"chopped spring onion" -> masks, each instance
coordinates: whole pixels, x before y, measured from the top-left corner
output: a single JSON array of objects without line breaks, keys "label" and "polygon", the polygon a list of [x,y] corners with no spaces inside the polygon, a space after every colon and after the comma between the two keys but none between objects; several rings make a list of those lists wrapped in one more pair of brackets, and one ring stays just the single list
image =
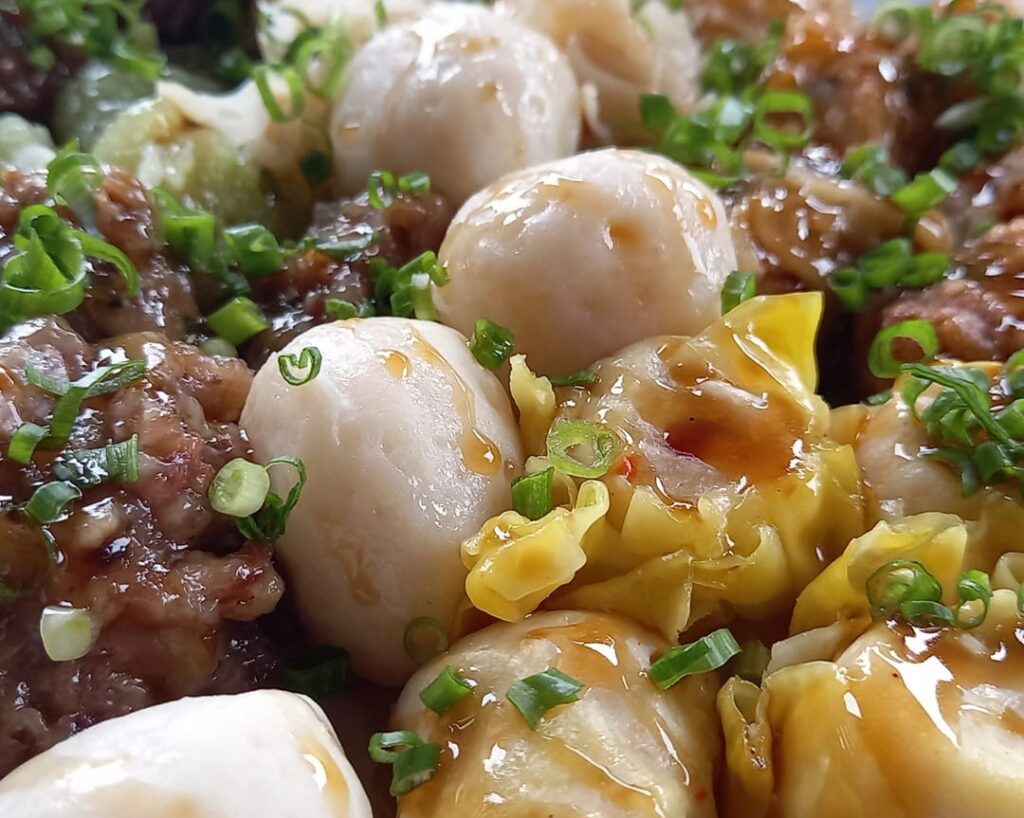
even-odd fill
[{"label": "chopped spring onion", "polygon": [[904,361],[899,360],[893,355],[892,346],[897,340],[906,339],[917,345],[921,352],[921,360],[930,360],[939,352],[939,340],[934,326],[927,321],[914,319],[897,323],[883,329],[877,334],[870,347],[868,357],[869,368],[876,377],[885,378],[892,378],[900,374]]},{"label": "chopped spring onion", "polygon": [[31,462],[35,449],[49,434],[49,429],[30,422],[25,422],[17,429],[11,439],[8,448],[8,456],[11,460],[23,464],[27,464]]},{"label": "chopped spring onion", "polygon": [[858,266],[862,273],[866,284],[873,289],[880,289],[898,283],[909,270],[913,255],[911,241],[905,238],[897,238],[885,242],[861,256],[858,262]]},{"label": "chopped spring onion", "polygon": [[918,174],[913,180],[892,194],[892,201],[906,213],[910,219],[915,221],[942,202],[958,185],[957,179],[939,167],[929,172]]},{"label": "chopped spring onion", "polygon": [[375,315],[375,310],[372,303],[368,301],[361,302],[360,304],[355,304],[335,298],[329,298],[325,300],[325,309],[329,317],[335,320],[345,320],[353,318],[363,318]]},{"label": "chopped spring onion", "polygon": [[372,760],[377,763],[390,764],[403,752],[412,747],[423,744],[422,738],[414,731],[402,731],[380,732],[371,736],[368,748],[368,752]]},{"label": "chopped spring onion", "polygon": [[320,97],[331,97],[337,92],[345,66],[351,57],[353,46],[346,27],[336,25],[329,27],[312,26],[306,29],[290,44],[284,57],[284,62],[296,71],[307,87]]},{"label": "chopped spring onion", "polygon": [[537,520],[548,514],[552,508],[552,490],[555,467],[549,467],[542,471],[515,479],[511,486],[513,505],[515,511],[531,520]]},{"label": "chopped spring onion", "polygon": [[264,226],[259,224],[249,223],[226,228],[223,232],[230,259],[237,264],[244,275],[251,278],[263,277],[280,271],[284,265],[284,253],[274,234]]},{"label": "chopped spring onion", "polygon": [[389,23],[389,15],[383,0],[375,0],[374,6],[375,18],[378,28],[384,28]]},{"label": "chopped spring onion", "polygon": [[[253,69],[252,77],[262,101],[271,119],[278,123],[291,121],[300,118],[305,110],[306,100],[302,80],[296,68],[290,65],[274,65],[260,64]],[[286,85],[289,97],[289,109],[282,108],[272,85],[275,77],[279,77]]]},{"label": "chopped spring onion", "polygon": [[732,665],[733,674],[759,685],[770,660],[771,653],[768,647],[758,640],[750,640],[742,643],[740,652],[735,658]]},{"label": "chopped spring onion", "polygon": [[858,312],[867,307],[870,302],[870,290],[866,282],[862,271],[851,266],[834,270],[828,277],[827,282],[829,287],[835,294],[846,311],[853,312]]},{"label": "chopped spring onion", "polygon": [[53,466],[54,476],[81,489],[92,487],[109,480],[115,480],[124,484],[136,482],[139,478],[139,468],[138,435],[134,434],[124,441],[95,449],[79,450],[63,453]]},{"label": "chopped spring onion", "polygon": [[199,347],[202,352],[208,356],[233,357],[238,357],[238,350],[233,344],[222,338],[215,336],[203,342]]},{"label": "chopped spring onion", "polygon": [[649,130],[659,132],[666,130],[679,114],[667,96],[660,94],[642,94],[640,98],[640,110],[642,123]]},{"label": "chopped spring onion", "polygon": [[583,683],[552,667],[542,672],[525,678],[514,683],[507,692],[506,696],[519,712],[532,730],[536,729],[542,717],[554,707],[579,701],[579,692],[584,688]]},{"label": "chopped spring onion", "polygon": [[738,270],[734,270],[727,275],[721,295],[721,314],[726,314],[743,302],[752,299],[756,294],[756,279],[754,274]]},{"label": "chopped spring onion", "polygon": [[430,780],[436,773],[439,766],[440,746],[436,743],[430,742],[413,746],[398,755],[393,762],[393,775],[389,791],[392,796],[399,797],[406,794]]},{"label": "chopped spring onion", "polygon": [[966,173],[978,165],[983,160],[983,155],[980,149],[972,142],[964,140],[956,143],[942,154],[939,160],[939,167],[948,173],[956,176]]},{"label": "chopped spring onion", "polygon": [[[585,478],[599,478],[610,470],[620,450],[619,436],[605,426],[587,421],[569,421],[561,418],[553,424],[548,433],[547,440],[547,456],[552,465],[559,470],[571,476]],[[580,460],[573,452],[580,447],[588,449],[588,461]]]},{"label": "chopped spring onion", "polygon": [[[809,142],[814,130],[814,112],[813,105],[809,97],[801,92],[791,91],[781,92],[776,91],[764,93],[757,101],[753,119],[754,136],[767,145],[781,152],[787,152],[802,148]],[[801,126],[799,131],[771,126],[768,121],[771,116],[783,116],[791,118],[799,118]]]},{"label": "chopped spring onion", "polygon": [[139,360],[129,360],[100,367],[71,384],[51,377],[30,366],[24,372],[27,382],[61,397],[54,406],[49,428],[49,434],[45,441],[48,446],[60,447],[66,442],[72,431],[82,403],[89,398],[113,392],[145,376],[147,362]]},{"label": "chopped spring onion", "polygon": [[393,771],[390,794],[396,797],[402,796],[426,782],[435,775],[439,766],[440,746],[436,743],[423,741],[415,731],[396,731],[387,733],[378,733],[371,737],[369,748],[370,757],[377,763],[393,764]]},{"label": "chopped spring onion", "polygon": [[291,467],[296,473],[297,478],[284,499],[272,490],[267,492],[263,507],[251,515],[239,518],[236,523],[242,535],[249,539],[275,542],[284,534],[289,516],[298,502],[307,479],[306,469],[301,459],[291,457],[278,457],[269,461],[265,467],[267,471],[278,465]]},{"label": "chopped spring onion", "polygon": [[976,570],[969,570],[962,575],[957,584],[957,591],[961,601],[955,611],[956,623],[961,629],[972,629],[983,623],[988,612],[993,593],[989,576],[984,572]]},{"label": "chopped spring onion", "polygon": [[866,583],[866,592],[870,611],[873,618],[878,619],[890,618],[900,613],[904,604],[911,601],[939,602],[942,595],[941,585],[931,572],[919,561],[894,560],[881,567],[871,574]]},{"label": "chopped spring onion", "polygon": [[414,316],[422,320],[437,320],[437,313],[432,300],[432,285],[440,286],[447,282],[447,274],[432,251],[427,251],[400,268],[392,267],[386,260],[379,258],[370,259],[370,271],[375,287],[374,297],[376,314],[404,317]]},{"label": "chopped spring onion", "polygon": [[367,193],[370,205],[378,210],[386,210],[393,206],[397,193],[415,196],[427,193],[431,190],[431,181],[427,174],[417,172],[398,177],[387,171],[378,170],[371,173],[367,187]]},{"label": "chopped spring onion", "polygon": [[316,346],[309,346],[303,348],[298,356],[291,354],[279,354],[278,359],[279,370],[282,377],[287,383],[293,386],[302,386],[314,380],[319,374],[322,364],[322,354]]},{"label": "chopped spring onion", "polygon": [[403,645],[406,653],[417,665],[421,665],[448,649],[449,643],[448,631],[441,622],[432,617],[418,617],[410,622],[403,635]]},{"label": "chopped spring onion", "polygon": [[160,222],[164,240],[182,259],[193,272],[212,272],[217,249],[216,244],[216,219],[213,214],[205,211],[184,208],[172,196],[162,189],[156,188],[153,192],[160,204]]},{"label": "chopped spring onion", "polygon": [[941,602],[926,600],[909,600],[900,605],[900,613],[907,622],[922,627],[933,627],[952,626],[956,624],[956,613]]},{"label": "chopped spring onion", "polygon": [[723,95],[739,94],[749,85],[755,81],[763,68],[754,46],[741,40],[725,38],[715,42],[706,58],[702,81],[705,90]]},{"label": "chopped spring onion", "polygon": [[219,470],[211,484],[208,494],[213,508],[218,512],[229,516],[241,518],[256,514],[263,506],[271,487],[270,476],[264,467],[241,458],[235,458]]},{"label": "chopped spring onion", "polygon": [[90,228],[94,227],[96,210],[95,193],[105,178],[102,168],[95,158],[80,151],[78,142],[75,140],[62,147],[47,166],[47,188],[55,202],[72,210],[84,226]]},{"label": "chopped spring onion", "polygon": [[437,714],[442,715],[471,693],[474,686],[460,675],[454,672],[451,667],[447,667],[425,688],[420,692],[419,696],[424,705]]},{"label": "chopped spring onion", "polygon": [[36,489],[32,496],[24,507],[24,512],[43,526],[57,521],[63,517],[69,504],[82,496],[81,490],[72,484],[60,481],[54,481],[45,484]]},{"label": "chopped spring onion", "polygon": [[87,609],[51,605],[44,608],[41,615],[39,627],[40,635],[44,650],[51,660],[57,662],[72,661],[83,657],[89,653],[98,634],[99,627]]},{"label": "chopped spring onion", "polygon": [[340,648],[326,645],[314,648],[288,665],[284,672],[285,686],[293,692],[308,696],[319,702],[346,689],[351,682],[350,658],[348,652]]},{"label": "chopped spring onion", "polygon": [[257,304],[243,296],[239,296],[232,299],[223,306],[207,317],[207,323],[212,331],[237,347],[256,335],[268,329],[270,325]]},{"label": "chopped spring onion", "polygon": [[660,658],[652,664],[650,671],[651,678],[660,689],[667,690],[686,677],[710,672],[722,667],[733,657],[740,653],[740,647],[728,629],[720,629],[688,645],[673,647]]},{"label": "chopped spring onion", "polygon": [[299,159],[299,166],[306,180],[312,185],[318,185],[327,180],[331,174],[331,159],[328,153],[318,150],[311,150]]},{"label": "chopped spring onion", "polygon": [[844,177],[860,182],[878,196],[890,196],[908,183],[905,171],[889,163],[887,150],[883,147],[868,145],[863,145],[849,149],[842,164],[841,172]]},{"label": "chopped spring onion", "polygon": [[470,349],[476,359],[481,365],[490,370],[497,370],[506,363],[513,352],[515,347],[515,337],[512,331],[485,318],[476,320],[470,342]]},{"label": "chopped spring onion", "polygon": [[588,386],[594,384],[597,380],[597,374],[592,370],[588,369],[560,376],[551,375],[547,376],[552,386],[559,387]]}]

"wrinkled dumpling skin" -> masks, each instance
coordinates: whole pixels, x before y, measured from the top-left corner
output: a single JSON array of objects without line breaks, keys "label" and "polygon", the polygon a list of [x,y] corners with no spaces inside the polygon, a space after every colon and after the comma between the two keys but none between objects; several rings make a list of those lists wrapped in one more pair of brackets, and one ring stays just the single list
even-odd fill
[{"label": "wrinkled dumpling skin", "polygon": [[477,318],[486,317],[512,329],[533,370],[546,374],[564,374],[578,370],[639,340],[661,334],[694,334],[718,318],[723,281],[737,263],[725,209],[717,196],[682,167],[662,157],[633,150],[611,149],[586,153],[507,176],[472,198],[455,216],[439,255],[451,279],[437,291],[436,301],[442,320],[468,334]]},{"label": "wrinkled dumpling skin", "polygon": [[372,818],[369,802],[325,715],[315,703],[304,697],[278,691],[259,691],[240,695],[184,699],[150,708],[91,727],[21,766],[0,782],[0,814],[22,818],[218,818]]},{"label": "wrinkled dumpling skin", "polygon": [[784,668],[768,676],[760,699],[755,686],[733,679],[718,697],[727,739],[732,789],[722,813],[727,818],[860,818],[868,813],[879,818],[1004,818],[1018,815],[1024,796],[1024,638],[1013,592],[998,590],[984,625],[972,631],[914,629],[904,625],[877,623],[832,661],[815,661]]},{"label": "wrinkled dumpling skin", "polygon": [[584,95],[584,108],[588,124],[595,137],[606,144],[642,133],[639,106],[640,95],[646,93],[664,94],[681,111],[691,110],[700,96],[701,53],[684,11],[670,10],[662,0],[648,0],[635,13],[629,0],[498,0],[497,11],[523,22],[552,38],[569,58]]},{"label": "wrinkled dumpling skin", "polygon": [[[357,47],[368,41],[379,28],[376,0],[259,0],[257,6],[265,22],[257,31],[261,53],[265,60],[272,63],[281,61],[291,43],[309,26],[328,28],[335,26],[343,29],[352,45]],[[411,18],[423,10],[430,0],[384,0],[382,5],[386,14],[386,23],[392,23]]]},{"label": "wrinkled dumpling skin", "polygon": [[812,392],[816,376],[813,340],[821,309],[820,295],[799,294],[755,299],[738,307],[694,338],[662,337],[639,343],[593,366],[598,380],[590,387],[559,390],[557,401],[546,378],[524,389],[518,362],[513,367],[512,385],[530,454],[543,455],[543,437],[535,433],[560,419],[590,421],[615,432],[622,444],[617,460],[600,480],[582,481],[573,497],[539,521],[531,522],[512,511],[488,521],[477,536],[463,544],[469,600],[477,607],[506,621],[520,618],[537,606],[612,611],[658,629],[671,640],[700,621],[702,629],[737,618],[762,623],[788,615],[798,594],[863,528],[857,471],[851,448],[830,441],[827,406]]},{"label": "wrinkled dumpling skin", "polygon": [[364,187],[371,171],[382,169],[397,173],[426,172],[436,189],[459,203],[506,173],[574,153],[581,131],[579,90],[568,62],[548,39],[518,23],[498,17],[491,10],[468,4],[436,3],[417,19],[388,26],[357,53],[347,68],[331,120],[337,186],[347,194]]},{"label": "wrinkled dumpling skin", "polygon": [[[522,467],[521,448],[509,401],[498,380],[474,360],[462,335],[438,324],[395,318],[375,318],[322,325],[296,338],[280,354],[298,355],[305,346],[317,346],[323,357],[322,371],[304,386],[290,386],[282,378],[276,358],[269,360],[257,375],[240,421],[262,463],[282,455],[302,458],[309,480],[276,548],[289,576],[289,587],[302,616],[317,638],[347,648],[359,673],[384,684],[402,684],[415,667],[402,645],[407,626],[415,619],[428,616],[447,627],[460,600],[465,572],[459,560],[459,542],[510,501],[510,481]],[[273,470],[281,494],[293,480],[287,469]]]},{"label": "wrinkled dumpling skin", "polygon": [[[443,746],[439,771],[431,781],[399,800],[399,818],[532,818],[554,815],[564,818],[714,818],[713,773],[721,749],[712,701],[719,683],[713,674],[687,678],[667,692],[660,691],[645,674],[652,660],[670,647],[663,639],[625,620],[598,614],[556,612],[539,614],[518,625],[494,625],[457,643],[449,653],[422,669],[410,681],[396,707],[394,729],[412,729]],[[550,711],[533,732],[505,696],[512,683],[553,666],[586,685],[579,701]],[[447,665],[476,684],[473,693],[440,718],[421,704],[418,693]]]},{"label": "wrinkled dumpling skin", "polygon": [[[1024,522],[1024,504],[1014,484],[986,487],[967,497],[962,494],[960,476],[954,469],[924,455],[934,449],[923,426],[914,416],[900,394],[902,382],[898,380],[891,399],[877,408],[854,407],[837,410],[833,425],[837,438],[853,443],[862,474],[869,525],[881,520],[894,521],[902,517],[931,512],[955,514],[976,524],[971,529],[972,551],[971,567],[989,571],[1001,554],[1018,549],[1019,533]],[[918,411],[922,412],[935,394],[929,390],[918,400]],[[998,371],[998,365],[973,364],[993,374]]]}]

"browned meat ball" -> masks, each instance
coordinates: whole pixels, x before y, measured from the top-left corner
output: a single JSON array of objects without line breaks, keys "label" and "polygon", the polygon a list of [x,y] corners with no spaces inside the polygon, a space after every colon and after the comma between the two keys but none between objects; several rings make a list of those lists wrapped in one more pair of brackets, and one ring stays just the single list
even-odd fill
[{"label": "browned meat ball", "polygon": [[[98,262],[91,264],[90,283],[84,304],[66,319],[86,340],[95,341],[123,333],[156,330],[173,339],[182,339],[199,314],[186,268],[165,256],[163,241],[155,227],[155,216],[146,191],[135,178],[120,170],[110,170],[96,194],[97,228],[104,237],[128,256],[139,270],[141,287],[138,295],[129,300],[125,298],[123,278],[110,263]],[[44,174],[28,174],[9,169],[0,176],[0,259],[12,252],[12,236],[17,227],[20,212],[26,205],[48,201]]]},{"label": "browned meat ball", "polygon": [[254,298],[264,309],[271,321],[272,330],[261,334],[248,347],[246,356],[251,365],[258,367],[271,352],[281,349],[296,335],[327,320],[326,302],[330,297],[357,304],[372,296],[370,260],[381,257],[397,267],[426,252],[438,250],[453,215],[452,206],[440,195],[397,196],[393,205],[384,211],[372,208],[365,193],[356,197],[315,206],[313,223],[306,236],[322,241],[350,242],[373,233],[377,239],[351,261],[340,261],[316,250],[310,250],[292,257],[283,272],[253,281]]},{"label": "browned meat ball", "polygon": [[48,119],[57,93],[63,83],[73,72],[74,68],[80,61],[79,56],[69,52],[59,53],[53,68],[45,69],[33,64],[29,58],[23,33],[24,15],[0,11],[0,112],[13,112],[32,120],[43,121]]},{"label": "browned meat ball", "polygon": [[[48,527],[53,539],[52,558],[38,529],[16,506],[51,476],[56,452],[38,449],[30,466],[1,459],[0,578],[7,598],[0,600],[0,776],[25,759],[92,723],[168,699],[211,691],[236,690],[258,684],[273,666],[272,652],[251,622],[274,609],[284,589],[266,546],[243,542],[231,519],[213,512],[206,495],[216,471],[230,459],[251,454],[237,421],[251,383],[251,371],[238,359],[213,358],[154,333],[131,334],[92,347],[58,319],[37,319],[16,327],[0,345],[0,451],[6,452],[13,432],[24,422],[47,423],[55,398],[27,382],[24,369],[30,365],[56,377],[74,379],[106,362],[137,357],[149,365],[144,380],[85,402],[79,414],[68,449],[97,448],[138,434],[140,479],[128,485],[109,481],[85,490],[64,519]],[[38,630],[43,605],[60,603],[88,609],[100,628],[96,643],[84,659],[55,663],[45,655]]]}]

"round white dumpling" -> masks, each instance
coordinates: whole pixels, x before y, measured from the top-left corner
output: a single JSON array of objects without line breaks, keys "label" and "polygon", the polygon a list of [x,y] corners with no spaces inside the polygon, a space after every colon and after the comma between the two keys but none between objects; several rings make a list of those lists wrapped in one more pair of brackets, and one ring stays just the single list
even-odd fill
[{"label": "round white dumpling", "polygon": [[397,173],[426,172],[437,190],[460,202],[507,172],[574,153],[578,145],[581,122],[579,90],[568,62],[551,41],[523,25],[497,16],[493,11],[469,4],[437,3],[416,20],[387,27],[362,48],[348,65],[331,121],[337,184],[346,193],[365,187],[369,173],[380,168]]},{"label": "round white dumpling", "polygon": [[[257,31],[261,55],[269,62],[281,62],[289,46],[307,27],[341,28],[352,45],[358,46],[368,41],[382,25],[408,19],[420,12],[431,0],[322,0],[258,0],[257,7],[264,22]],[[384,19],[379,18],[377,7],[383,7]]]},{"label": "round white dumpling", "polygon": [[727,216],[719,197],[680,165],[660,156],[632,150],[610,149],[582,154],[506,176],[468,201],[456,215],[439,254],[451,280],[435,296],[442,320],[468,334],[478,318],[487,318],[515,331],[519,351],[527,354],[532,369],[545,374],[563,374],[581,369],[637,341],[661,334],[697,335],[720,314],[720,294],[726,277],[737,265]]},{"label": "round white dumpling", "polygon": [[207,818],[371,818],[370,804],[330,725],[320,708],[307,698],[279,691],[260,691],[241,695],[183,699],[95,725],[26,763],[0,781],[0,815],[22,818]]},{"label": "round white dumpling", "polygon": [[[433,778],[400,799],[398,818],[443,818],[472,815],[476,818],[538,818],[542,816],[591,816],[598,818],[714,818],[714,769],[721,751],[720,727],[713,708],[719,681],[714,673],[690,676],[668,690],[660,690],[648,676],[651,663],[670,648],[668,641],[628,620],[599,613],[555,612],[535,615],[518,624],[495,624],[458,642],[449,653],[425,667],[409,681],[394,711],[393,730],[413,730],[425,741],[441,744],[439,770]],[[505,695],[515,683],[553,667],[581,684],[578,701],[550,709],[533,730]],[[447,666],[473,685],[472,692],[440,716],[425,706],[419,695]]]},{"label": "round white dumpling", "polygon": [[585,116],[590,129],[599,140],[610,143],[619,138],[628,138],[641,131],[639,100],[644,92],[666,95],[680,111],[691,109],[701,96],[700,78],[703,65],[700,49],[684,10],[669,8],[663,0],[647,0],[638,4],[635,0],[498,0],[496,10],[551,37],[569,58],[583,92]]},{"label": "round white dumpling", "polygon": [[[401,684],[416,667],[404,648],[405,631],[413,622],[434,621],[446,631],[464,591],[465,570],[460,559],[460,544],[488,518],[510,507],[510,481],[521,469],[523,455],[509,401],[497,378],[477,363],[460,333],[438,324],[397,318],[375,318],[322,325],[294,339],[281,354],[297,355],[306,347],[317,347],[324,358],[319,376],[303,386],[291,386],[282,378],[277,360],[272,358],[257,375],[240,421],[262,463],[283,455],[302,458],[309,479],[277,547],[300,613],[316,637],[350,650],[357,672],[383,684]],[[278,492],[285,490],[291,479],[287,469],[272,469]]]}]

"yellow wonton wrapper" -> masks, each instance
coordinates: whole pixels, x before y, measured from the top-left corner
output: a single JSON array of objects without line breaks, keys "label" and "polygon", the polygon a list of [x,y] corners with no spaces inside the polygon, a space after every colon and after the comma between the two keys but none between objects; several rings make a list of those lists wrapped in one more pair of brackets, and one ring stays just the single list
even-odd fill
[{"label": "yellow wonton wrapper", "polygon": [[956,581],[965,567],[969,527],[953,515],[927,514],[882,524],[858,539],[800,595],[793,618],[794,637],[775,645],[763,688],[735,677],[719,693],[718,705],[726,740],[727,775],[719,813],[722,818],[783,818],[807,815],[834,818],[861,818],[867,803],[876,818],[1011,818],[1024,800],[1024,738],[1020,726],[1024,717],[1024,648],[1015,590],[1024,554],[1006,554],[992,580],[995,591],[986,619],[975,629],[918,629],[899,622],[872,622],[868,614],[866,578],[893,559],[922,561],[943,585],[946,604],[954,603]]},{"label": "yellow wonton wrapper", "polygon": [[594,421],[615,432],[622,444],[616,464],[600,481],[581,482],[576,505],[557,509],[534,523],[511,511],[491,520],[463,546],[469,601],[483,612],[507,621],[518,621],[540,606],[616,612],[655,628],[672,640],[700,620],[709,625],[739,617],[757,621],[786,615],[800,590],[863,529],[857,466],[851,448],[830,441],[828,408],[815,394],[814,340],[823,305],[818,294],[797,294],[748,300],[694,338],[662,337],[639,343],[593,366],[598,379],[592,386],[554,389],[548,380],[532,374],[521,357],[512,361],[511,388],[528,452],[543,455],[548,427],[559,419]]},{"label": "yellow wonton wrapper", "polygon": [[[855,406],[844,407],[833,412],[832,433],[835,440],[853,445],[861,471],[868,526],[928,512],[955,514],[970,524],[967,567],[991,572],[1002,554],[1017,549],[1024,522],[1024,504],[1019,487],[1015,481],[996,486],[988,486],[968,496],[963,495],[960,476],[954,468],[926,455],[936,447],[902,398],[902,388],[906,382],[905,377],[895,381],[892,399],[877,407]],[[1001,364],[989,362],[965,364],[944,360],[943,365],[981,369],[994,382],[1003,372]],[[918,399],[917,410],[922,412],[940,390],[933,386]]]}]

